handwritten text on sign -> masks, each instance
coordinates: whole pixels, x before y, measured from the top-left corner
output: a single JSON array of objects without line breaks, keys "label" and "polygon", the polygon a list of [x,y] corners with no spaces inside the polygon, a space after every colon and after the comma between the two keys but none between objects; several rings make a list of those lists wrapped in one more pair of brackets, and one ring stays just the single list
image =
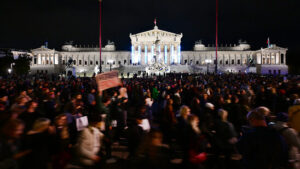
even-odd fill
[{"label": "handwritten text on sign", "polygon": [[118,77],[118,71],[110,71],[112,72],[103,73],[96,76],[96,80],[98,87],[98,91],[103,91],[110,88],[119,86],[120,84],[121,86],[121,82],[119,78]]}]

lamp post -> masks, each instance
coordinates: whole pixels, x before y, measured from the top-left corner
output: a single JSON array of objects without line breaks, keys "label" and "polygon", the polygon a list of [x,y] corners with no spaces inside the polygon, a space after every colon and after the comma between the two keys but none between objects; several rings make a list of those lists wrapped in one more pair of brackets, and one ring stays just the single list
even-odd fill
[{"label": "lamp post", "polygon": [[110,70],[111,72],[113,60],[108,60],[107,62],[108,62],[110,66]]},{"label": "lamp post", "polygon": [[205,63],[207,64],[207,75],[209,72],[209,64],[213,61],[210,59],[205,59]]}]

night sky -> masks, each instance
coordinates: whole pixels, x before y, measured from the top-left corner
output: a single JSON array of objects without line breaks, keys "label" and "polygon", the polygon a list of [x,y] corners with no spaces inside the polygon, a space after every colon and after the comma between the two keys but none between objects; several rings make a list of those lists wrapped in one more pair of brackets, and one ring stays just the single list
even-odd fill
[{"label": "night sky", "polygon": [[[88,45],[97,45],[99,33],[99,4],[97,0],[0,0],[0,48],[30,49],[39,47],[47,40],[50,48],[54,48],[60,50],[61,46],[67,41],[73,40],[75,44]],[[107,40],[111,40],[115,42],[118,50],[130,50],[130,42],[129,33],[137,33],[153,29],[154,26],[153,21],[156,16],[159,29],[177,33],[183,33],[182,44],[182,50],[191,50],[194,44],[194,42],[201,39],[205,44],[213,44],[215,37],[215,0],[103,0],[103,43],[107,44]],[[219,42],[223,44],[232,44],[237,43],[239,39],[245,40],[251,44],[253,49],[260,49],[260,47],[266,47],[267,38],[270,37],[271,42],[283,47],[287,47],[291,50],[297,50],[299,46],[300,15],[299,0],[219,0]]]}]

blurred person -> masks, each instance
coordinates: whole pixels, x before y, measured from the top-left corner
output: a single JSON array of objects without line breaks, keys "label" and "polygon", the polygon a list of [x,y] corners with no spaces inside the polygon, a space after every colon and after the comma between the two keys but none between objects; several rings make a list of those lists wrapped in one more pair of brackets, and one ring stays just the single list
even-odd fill
[{"label": "blurred person", "polygon": [[27,155],[31,151],[20,151],[20,138],[23,133],[24,127],[24,125],[22,121],[18,119],[13,119],[15,120],[11,120],[7,121],[1,129],[0,136],[0,168],[3,169],[18,169],[19,165],[18,161],[23,157]]},{"label": "blurred person", "polygon": [[159,169],[165,169],[170,167],[170,159],[169,150],[167,146],[163,144],[163,136],[161,132],[157,131],[151,131],[146,137],[143,141],[143,142],[138,149],[136,158],[134,161],[135,165],[131,168],[135,168],[154,169],[152,168]]},{"label": "blurred person", "polygon": [[254,109],[248,113],[247,118],[251,127],[251,129],[242,135],[237,145],[239,151],[243,157],[242,162],[244,168],[249,169],[273,169],[286,168],[288,163],[288,154],[286,146],[286,143],[277,131],[267,126],[267,123],[265,119],[265,114],[257,110],[259,109]]},{"label": "blurred person", "polygon": [[70,149],[72,147],[70,133],[67,121],[67,117],[65,114],[61,114],[55,117],[55,131],[56,131],[54,140],[56,146],[54,147],[53,166],[54,169],[62,169],[66,166],[70,159],[71,158]]},{"label": "blurred person", "polygon": [[87,168],[92,168],[97,166],[103,156],[100,156],[100,150],[102,147],[102,141],[104,137],[104,135],[97,127],[97,125],[100,121],[100,116],[96,114],[92,114],[94,115],[89,115],[89,126],[83,129],[80,134],[78,140],[76,144],[76,152],[80,165]]},{"label": "blurred person", "polygon": [[201,169],[205,168],[205,162],[207,158],[206,149],[211,146],[210,145],[208,141],[204,135],[202,133],[199,127],[199,118],[195,115],[191,115],[188,117],[188,121],[189,125],[186,132],[185,139],[186,139],[184,153],[184,157],[183,161],[184,167]]},{"label": "blurred person", "polygon": [[41,117],[41,114],[38,113],[36,109],[37,109],[38,105],[38,102],[34,101],[33,102],[32,100],[27,103],[27,110],[20,115],[19,117],[25,124],[25,130],[24,130],[26,134],[30,129],[32,129],[34,123],[37,119]]},{"label": "blurred person", "polygon": [[276,120],[277,120],[275,124],[271,126],[274,128],[282,135],[286,142],[288,146],[289,156],[289,162],[294,169],[300,169],[300,156],[299,152],[300,148],[300,139],[299,139],[297,131],[294,129],[289,127],[287,123],[289,118],[287,113],[281,112],[277,114]]},{"label": "blurred person", "polygon": [[300,131],[300,99],[295,99],[294,104],[295,105],[290,106],[288,110],[289,118],[289,123],[291,127],[295,129],[298,133],[299,137]]},{"label": "blurred person", "polygon": [[27,155],[22,166],[22,168],[27,169],[27,168],[34,169],[39,169],[43,168],[47,169],[50,165],[51,159],[51,152],[53,148],[55,129],[53,126],[50,126],[51,122],[50,119],[44,118],[40,118],[35,121],[31,130],[27,132],[27,133],[24,137],[24,147],[22,147],[26,150],[30,150],[32,152],[31,153]]},{"label": "blurred person", "polygon": [[215,136],[214,134],[217,151],[216,149],[217,156],[221,157],[223,157],[218,159],[220,163],[220,167],[225,168],[235,168],[231,165],[233,157],[237,155],[237,151],[235,145],[237,142],[237,134],[234,127],[227,119],[228,115],[227,111],[223,109],[219,109],[218,111],[218,115],[220,119],[216,120],[214,128],[215,130]]}]

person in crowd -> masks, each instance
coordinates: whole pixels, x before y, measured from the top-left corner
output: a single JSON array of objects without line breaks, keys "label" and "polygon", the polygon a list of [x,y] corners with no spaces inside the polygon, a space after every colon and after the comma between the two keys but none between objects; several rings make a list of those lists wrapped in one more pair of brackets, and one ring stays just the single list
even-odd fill
[{"label": "person in crowd", "polygon": [[37,119],[41,117],[41,115],[38,111],[37,113],[38,102],[32,100],[28,102],[26,108],[27,106],[27,110],[20,115],[19,118],[19,119],[23,120],[24,124],[25,122],[25,127],[24,132],[26,133],[31,129],[32,129],[34,123]]},{"label": "person in crowd", "polygon": [[100,149],[103,147],[102,143],[104,138],[104,134],[97,128],[97,125],[100,121],[100,117],[98,114],[94,114],[89,116],[89,125],[88,127],[83,129],[79,136],[78,140],[76,144],[76,149],[77,155],[80,165],[86,168],[96,168],[99,164],[102,157]]},{"label": "person in crowd", "polygon": [[18,165],[18,161],[23,157],[27,155],[31,151],[21,151],[20,144],[20,137],[22,136],[24,128],[24,125],[22,121],[18,119],[14,119],[6,122],[2,128],[0,134],[0,168],[3,169],[17,169],[21,166]]},{"label": "person in crowd", "polygon": [[170,157],[169,150],[167,146],[163,144],[163,135],[160,131],[152,130],[146,137],[144,141],[140,146],[137,152],[137,155],[135,161],[134,159],[134,164],[132,168],[138,168],[152,169],[154,168],[159,169],[163,169],[170,168]]},{"label": "person in crowd", "polygon": [[162,116],[162,125],[161,127],[165,136],[165,140],[168,142],[169,142],[174,138],[176,130],[177,119],[176,118],[173,106],[173,101],[172,99],[168,99],[167,102],[166,108],[165,108],[163,113]]},{"label": "person in crowd", "polygon": [[242,161],[244,168],[249,169],[267,169],[265,168],[273,169],[286,168],[288,163],[288,154],[287,150],[286,143],[277,131],[268,127],[265,118],[265,114],[255,109],[248,113],[247,117],[250,125],[253,128],[243,134],[239,141],[237,145],[239,151],[243,157]]},{"label": "person in crowd", "polygon": [[283,112],[279,112],[281,113],[278,113],[276,119],[277,120],[276,123],[271,127],[274,127],[278,133],[282,135],[288,146],[289,156],[289,162],[293,169],[299,169],[300,167],[300,156],[299,152],[300,148],[300,140],[298,136],[298,134],[296,130],[288,126],[287,121],[288,123],[288,114]]},{"label": "person in crowd", "polygon": [[186,140],[184,152],[185,155],[183,164],[187,166],[189,168],[194,168],[201,169],[205,168],[205,162],[207,159],[207,155],[206,150],[211,146],[206,138],[202,133],[199,127],[199,120],[198,116],[191,114],[188,118],[188,126],[185,137]]},{"label": "person in crowd", "polygon": [[71,153],[70,149],[72,148],[70,133],[67,121],[67,117],[65,114],[61,114],[55,117],[55,132],[56,130],[54,141],[55,143],[53,161],[53,168],[58,169],[62,169],[66,166],[69,161],[71,157]]},{"label": "person in crowd", "polygon": [[300,132],[300,122],[299,124],[300,120],[300,99],[296,99],[294,102],[294,105],[290,106],[288,110],[289,118],[289,123],[291,126],[293,128],[298,132],[298,136]]},{"label": "person in crowd", "polygon": [[22,168],[27,169],[27,168],[36,169],[47,168],[50,166],[51,162],[51,157],[53,148],[55,129],[54,127],[50,125],[51,123],[50,119],[44,118],[38,118],[34,123],[32,129],[28,131],[24,137],[24,145],[23,149],[26,150],[30,150],[31,152],[32,153],[28,154],[24,160],[24,163],[22,164]]},{"label": "person in crowd", "polygon": [[142,141],[143,140],[146,133],[140,125],[142,124],[143,117],[140,115],[136,115],[135,119],[131,125],[129,126],[128,131],[128,146],[130,158],[133,158],[136,154],[136,152]]},{"label": "person in crowd", "polygon": [[[234,156],[237,156],[237,151],[235,145],[237,142],[237,134],[234,127],[232,123],[228,122],[227,117],[228,117],[228,113],[227,111],[223,109],[219,109],[218,112],[219,118],[215,123],[214,129],[215,131],[215,136],[214,134],[216,147],[216,152],[219,158],[219,161],[223,169],[224,168],[233,168],[233,166],[230,166],[230,162],[234,159]],[[236,159],[239,160],[241,159]]]}]

